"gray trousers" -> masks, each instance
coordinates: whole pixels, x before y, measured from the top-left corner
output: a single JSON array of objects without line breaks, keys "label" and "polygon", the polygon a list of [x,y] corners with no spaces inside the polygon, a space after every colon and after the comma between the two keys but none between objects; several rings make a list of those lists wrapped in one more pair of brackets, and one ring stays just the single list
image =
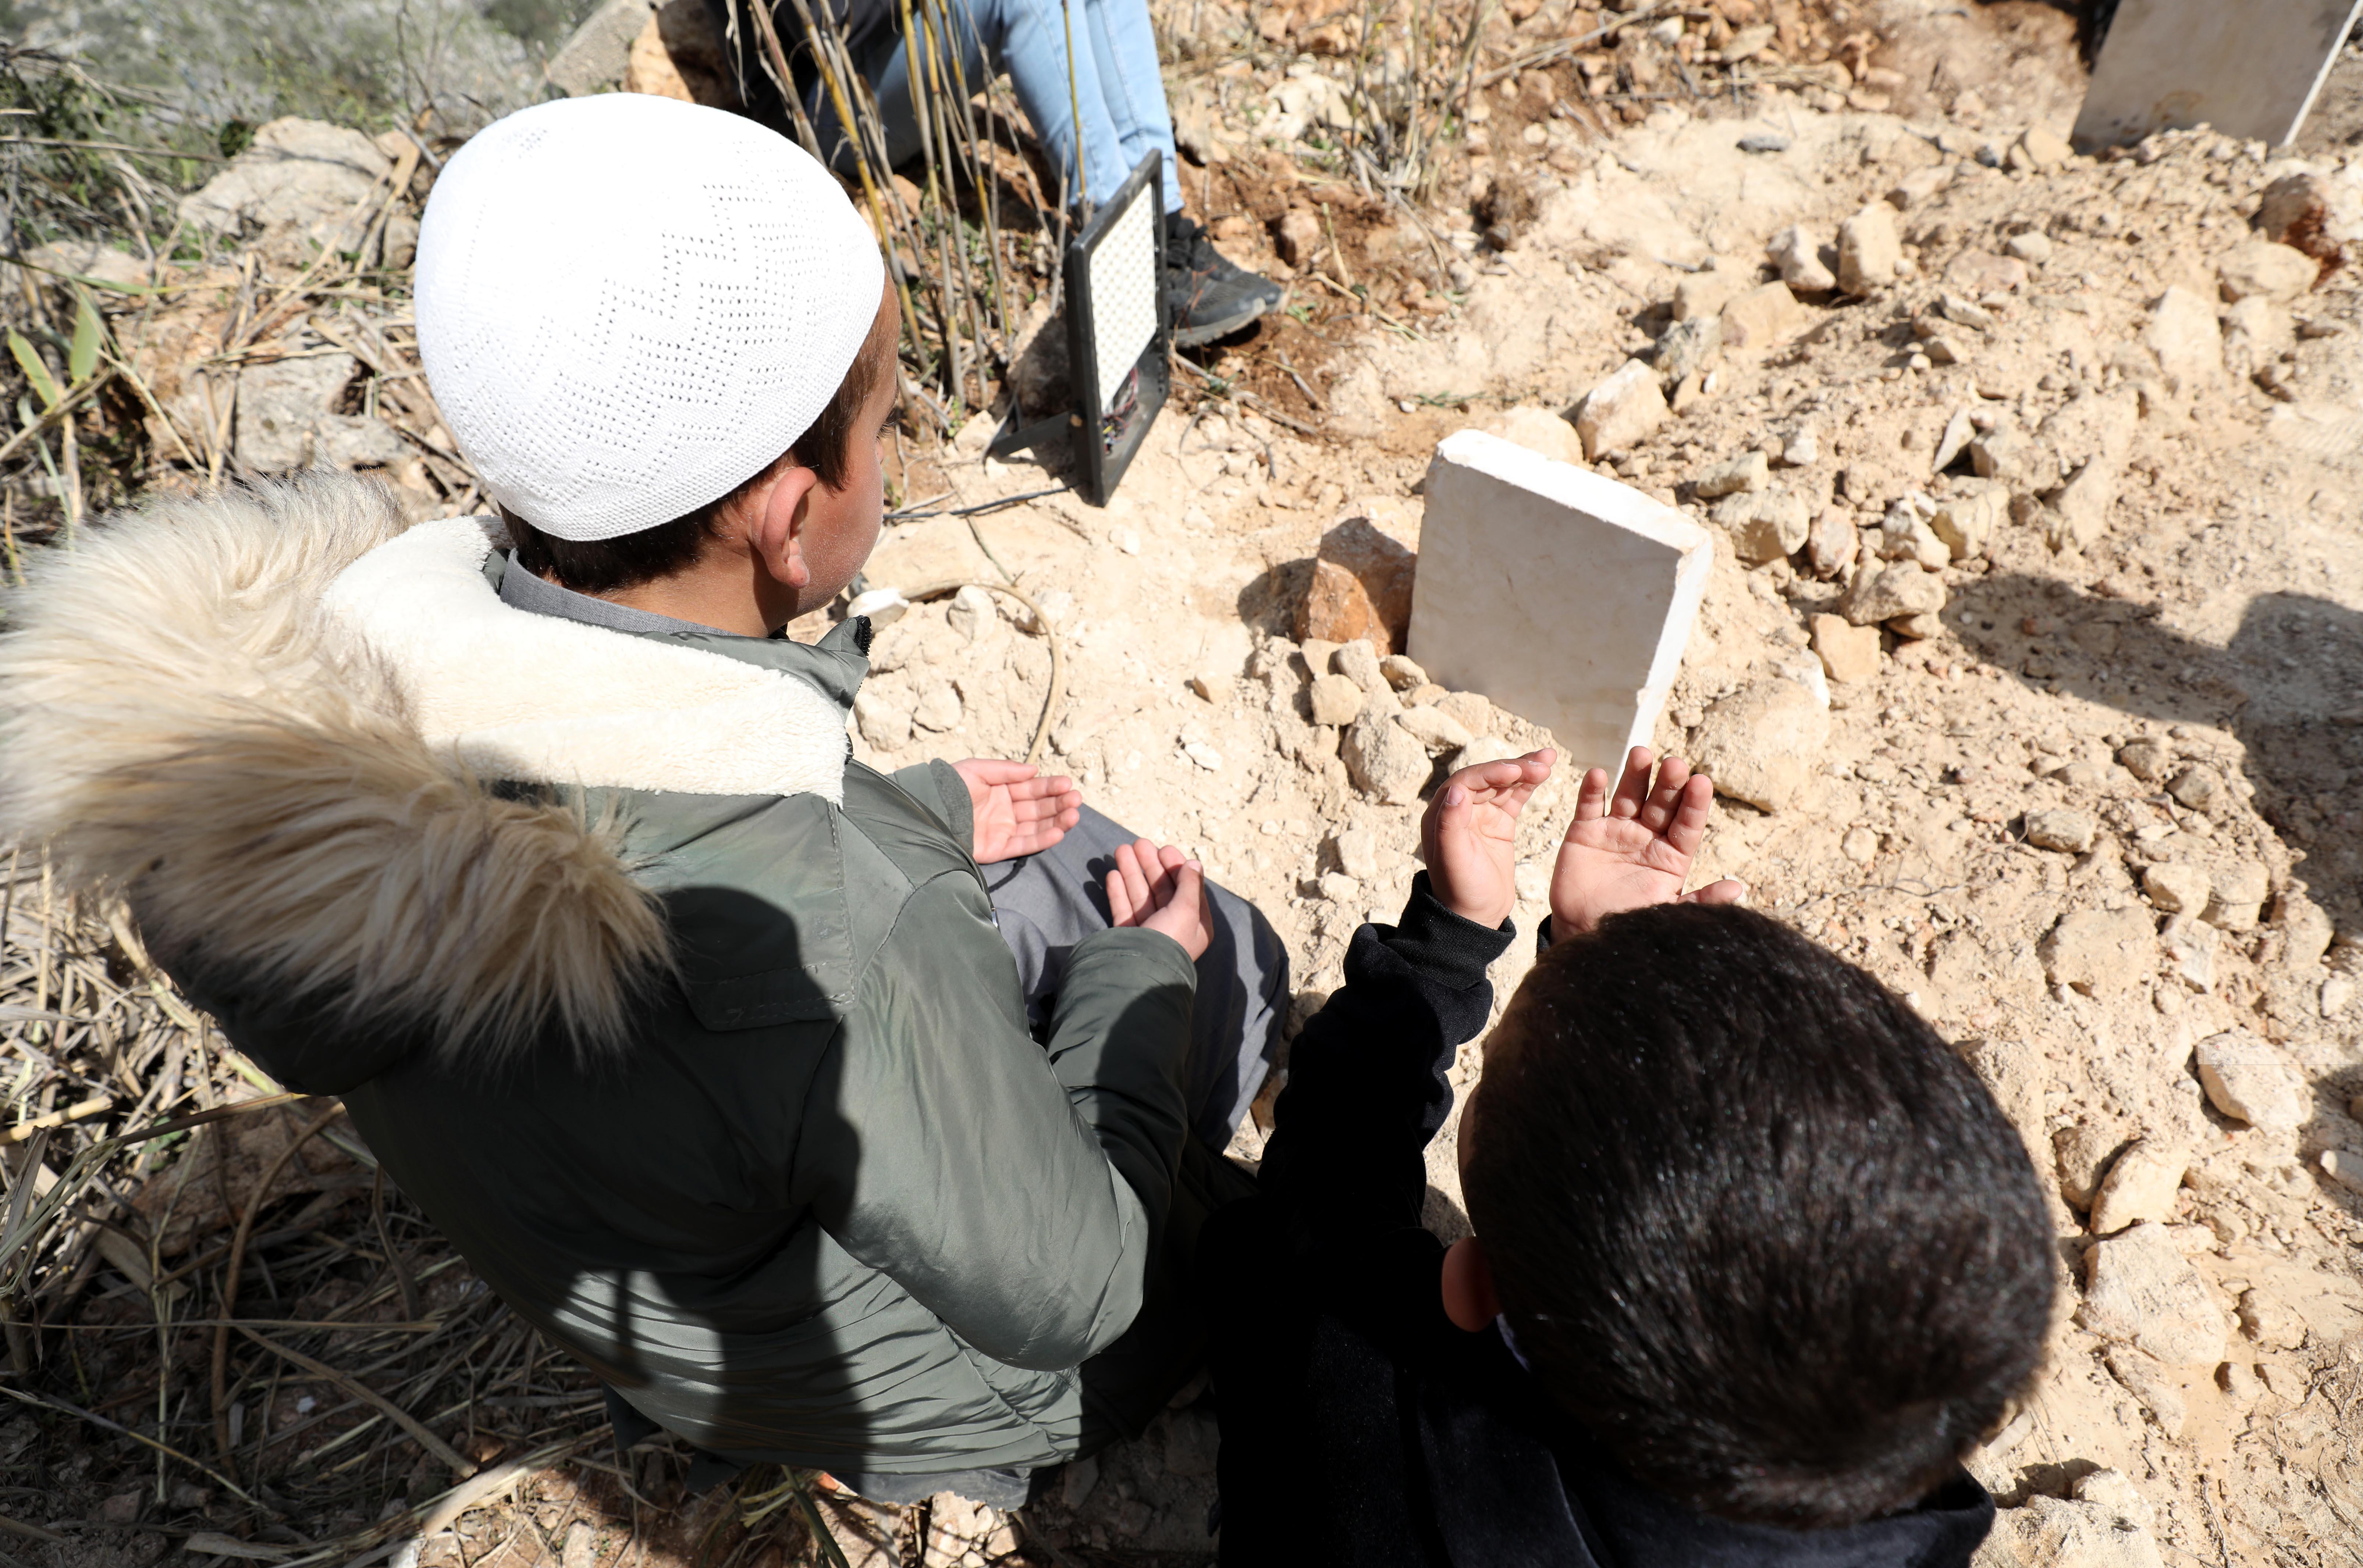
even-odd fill
[{"label": "gray trousers", "polygon": [[[1185,1076],[1189,1125],[1195,1138],[1217,1153],[1226,1145],[1270,1070],[1288,1004],[1288,956],[1284,946],[1260,911],[1238,895],[1208,883],[1215,922],[1208,949],[1198,960],[1191,1052]],[[983,867],[1002,935],[1016,958],[1033,1032],[1044,1039],[1068,960],[1078,942],[1112,923],[1104,889],[1116,847],[1138,837],[1087,806],[1079,823],[1058,845],[1039,854]]]}]

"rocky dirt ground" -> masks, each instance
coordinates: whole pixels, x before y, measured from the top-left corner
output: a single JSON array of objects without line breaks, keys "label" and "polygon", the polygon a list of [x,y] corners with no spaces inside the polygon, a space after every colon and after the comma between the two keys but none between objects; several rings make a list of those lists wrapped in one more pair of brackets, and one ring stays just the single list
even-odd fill
[{"label": "rocky dirt ground", "polygon": [[[984,456],[992,418],[898,453],[899,521],[865,576],[917,602],[881,631],[853,740],[872,761],[1026,753],[1060,659],[1043,759],[1137,832],[1193,847],[1288,939],[1302,1011],[1319,1005],[1356,924],[1392,914],[1413,877],[1418,793],[1453,762],[1550,742],[1525,717],[1429,683],[1398,639],[1436,441],[1474,425],[1614,476],[1694,515],[1715,540],[1712,583],[1656,739],[1711,765],[1725,797],[1702,867],[1904,991],[1987,1077],[2051,1185],[2062,1297],[2047,1370],[2034,1396],[1971,1461],[2006,1506],[1983,1568],[2363,1563],[2363,147],[2336,127],[2286,155],[2193,131],[2094,159],[2066,148],[2080,77],[2073,17],[2037,5],[1756,7],[1676,9],[1582,61],[1512,71],[1480,90],[1468,149],[1423,215],[1303,173],[1334,52],[1315,14],[1286,14],[1276,38],[1304,49],[1277,79],[1184,52],[1176,87],[1193,199],[1237,256],[1292,282],[1288,319],[1203,357],[1104,511],[1060,494],[945,515],[1059,484],[1060,474]],[[271,352],[187,368],[268,293],[268,240],[150,323],[140,363],[193,467],[381,466],[424,515],[473,503],[464,469],[410,375],[404,305],[365,292],[253,334]],[[1016,1518],[945,1499],[898,1514],[825,1502],[856,1562],[1205,1561],[1215,1426],[1195,1388],[1140,1439],[1066,1470]],[[466,1515],[423,1562],[692,1556],[733,1500],[681,1498],[678,1463],[657,1452],[534,1480],[521,1507]],[[1521,924],[1532,923],[1572,788],[1541,796],[1522,836]],[[1725,51],[1771,51],[1761,77],[1697,94],[1692,68]],[[1460,1226],[1449,1129],[1431,1158],[1431,1224]],[[1597,14],[1515,0],[1519,36],[1562,37]],[[356,132],[349,153],[371,181],[415,178]],[[2360,49],[2342,62],[2328,104],[2363,85]],[[1611,584],[1570,583],[1569,614]],[[1170,29],[1215,37],[1204,6]],[[1256,1157],[1263,1107],[1233,1147]]]}]

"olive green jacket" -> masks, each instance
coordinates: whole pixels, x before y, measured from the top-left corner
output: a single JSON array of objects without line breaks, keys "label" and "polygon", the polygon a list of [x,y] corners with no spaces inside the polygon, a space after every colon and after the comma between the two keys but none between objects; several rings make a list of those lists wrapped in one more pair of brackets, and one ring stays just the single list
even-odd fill
[{"label": "olive green jacket", "polygon": [[[717,1452],[889,1473],[1043,1464],[1102,1441],[1116,1406],[1078,1369],[1125,1334],[1148,1297],[1185,1135],[1182,1074],[1195,972],[1180,946],[1151,932],[1105,931],[1074,950],[1046,1044],[1029,1038],[1016,973],[974,860],[965,787],[940,763],[889,778],[848,759],[845,716],[865,668],[866,623],[847,623],[821,643],[611,632],[505,607],[486,526],[464,518],[404,529],[361,480],[317,476],[294,488],[185,505],[108,530],[0,651],[0,667],[56,695],[147,687],[136,737],[106,756],[104,735],[62,746],[25,703],[0,713],[0,736],[91,757],[50,817],[17,816],[103,878],[111,844],[149,944],[239,1047],[291,1088],[339,1095],[383,1165],[514,1309],[668,1428]],[[123,613],[66,625],[110,599]]]}]

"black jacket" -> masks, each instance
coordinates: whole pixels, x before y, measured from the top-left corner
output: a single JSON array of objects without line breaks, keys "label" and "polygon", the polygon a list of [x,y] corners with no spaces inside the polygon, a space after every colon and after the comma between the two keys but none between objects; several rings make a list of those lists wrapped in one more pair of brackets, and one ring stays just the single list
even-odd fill
[{"label": "black jacket", "polygon": [[1439,1242],[1419,1226],[1426,1187],[1423,1151],[1448,1113],[1453,1048],[1482,1029],[1492,1002],[1485,970],[1515,936],[1464,922],[1434,900],[1423,874],[1397,926],[1364,925],[1348,948],[1345,985],[1296,1039],[1258,1196],[1218,1213],[1201,1243],[1199,1277],[1210,1283],[1220,1445],[1222,1563],[1488,1568],[1957,1568],[1968,1563],[1993,1520],[1991,1498],[1964,1472],[1912,1511],[1847,1529],[1803,1532],[1720,1519],[1676,1505],[1631,1482],[1537,1391],[1498,1333],[1462,1333],[1442,1314]]}]

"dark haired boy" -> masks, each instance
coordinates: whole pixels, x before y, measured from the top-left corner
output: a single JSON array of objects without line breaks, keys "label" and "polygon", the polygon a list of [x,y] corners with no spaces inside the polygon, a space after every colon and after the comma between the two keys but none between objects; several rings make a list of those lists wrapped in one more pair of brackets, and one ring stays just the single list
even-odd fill
[{"label": "dark haired boy", "polygon": [[1362,927],[1348,952],[1346,986],[1298,1036],[1256,1197],[1216,1215],[1201,1245],[1204,1279],[1257,1281],[1215,1301],[1223,1563],[1550,1564],[1586,1568],[1959,1568],[1987,1534],[1993,1505],[1959,1462],[2032,1379],[2053,1295],[2043,1207],[2024,1147],[1983,1086],[1910,1007],[1863,972],[1736,900],[1735,883],[1680,894],[1712,806],[1709,780],[1636,748],[1613,794],[1604,770],[1589,773],[1552,881],[1548,945],[1493,1032],[1458,1133],[1471,1235],[1448,1249],[1420,1228],[1426,1146],[1449,1111],[1446,1067],[1489,1014],[1486,966],[1509,944],[1514,819],[1551,765],[1548,752],[1461,771],[1439,792],[1422,826],[1426,864],[1399,925]]},{"label": "dark haired boy", "polygon": [[519,1318],[605,1380],[619,1430],[657,1422],[720,1459],[815,1465],[873,1499],[908,1503],[946,1488],[1004,1507],[1023,1500],[1030,1474],[1149,1418],[1189,1373],[1195,1334],[1175,1267],[1227,1176],[1218,1152],[1260,1078],[1287,971],[1270,926],[1183,861],[1086,812],[1070,781],[990,758],[881,774],[849,757],[847,713],[866,668],[867,622],[851,619],[812,646],[779,635],[847,586],[881,530],[880,431],[894,407],[894,301],[874,238],[818,163],[752,121],[652,96],[613,94],[537,105],[483,130],[446,162],[423,220],[416,296],[422,359],[446,423],[504,515],[405,522],[382,485],[334,473],[155,505],[59,556],[0,639],[0,840],[48,843],[72,887],[127,894],[148,946],[239,1048],[293,1089],[340,1096],[372,1153]]}]

